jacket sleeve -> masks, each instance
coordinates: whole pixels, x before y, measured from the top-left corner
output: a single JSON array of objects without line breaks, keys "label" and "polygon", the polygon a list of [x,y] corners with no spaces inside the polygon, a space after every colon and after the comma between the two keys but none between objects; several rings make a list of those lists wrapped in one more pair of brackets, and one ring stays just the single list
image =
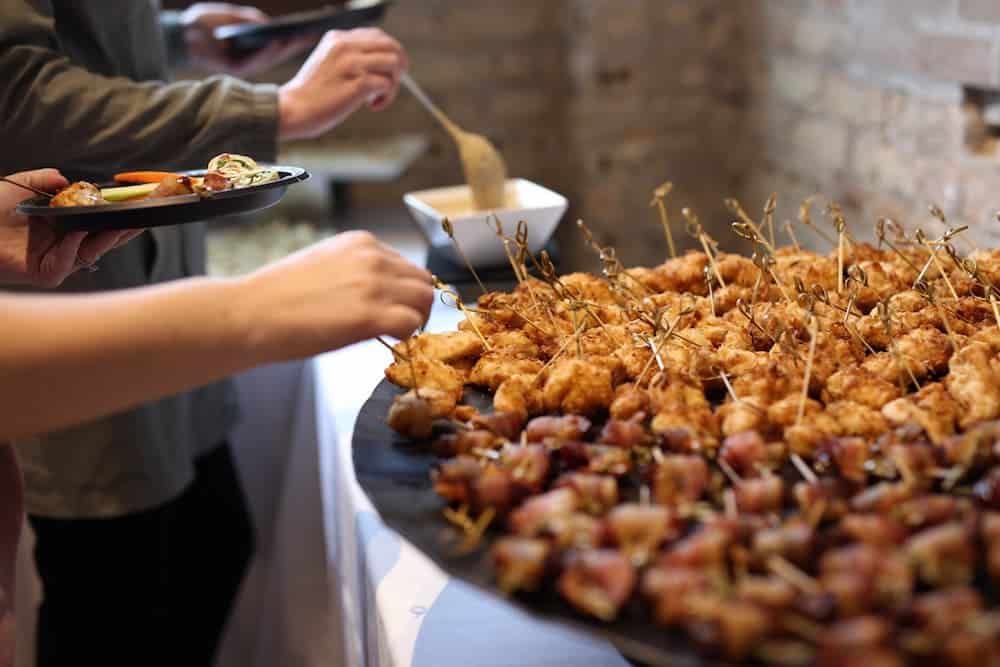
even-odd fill
[{"label": "jacket sleeve", "polygon": [[214,77],[201,81],[136,83],[127,79],[98,75],[76,65],[59,52],[50,3],[46,0],[0,0],[0,136],[7,150],[0,151],[0,166],[5,171],[53,166],[72,172],[89,173],[135,168],[180,169],[198,167],[220,152],[244,153],[266,162],[275,159],[278,128],[277,88],[272,85],[253,85],[227,76]]}]

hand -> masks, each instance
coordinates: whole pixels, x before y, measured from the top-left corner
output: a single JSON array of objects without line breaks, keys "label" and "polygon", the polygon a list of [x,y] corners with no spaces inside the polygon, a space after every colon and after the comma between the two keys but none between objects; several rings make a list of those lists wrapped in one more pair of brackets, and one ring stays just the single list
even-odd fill
[{"label": "hand", "polygon": [[[0,183],[0,284],[23,284],[47,288],[57,287],[70,275],[79,269],[92,266],[104,254],[139,234],[142,230],[101,232],[93,234],[82,232],[60,233],[51,220],[32,218],[15,213],[16,206],[30,196],[25,189],[6,183]],[[55,192],[69,184],[56,170],[48,169],[14,174],[9,178],[47,192]]]},{"label": "hand", "polygon": [[241,77],[247,77],[281,64],[300,54],[304,53],[314,46],[317,40],[313,37],[274,41],[262,49],[246,54],[234,53],[226,42],[215,39],[213,30],[224,25],[247,23],[266,23],[270,21],[269,16],[256,8],[217,2],[196,3],[182,13],[181,21],[184,26],[184,33],[192,63],[208,71],[225,73]]},{"label": "hand", "polygon": [[310,356],[382,335],[405,339],[427,321],[434,297],[430,273],[414,265],[367,232],[347,232],[313,246],[238,280],[236,308],[239,330],[250,332],[251,356],[265,362]]},{"label": "hand", "polygon": [[280,136],[281,140],[314,138],[324,133],[340,123],[363,105],[368,104],[372,110],[379,111],[389,106],[397,95],[400,76],[408,67],[408,60],[402,45],[379,29],[365,28],[348,31],[331,31],[326,34],[294,78],[281,87],[279,92]]}]

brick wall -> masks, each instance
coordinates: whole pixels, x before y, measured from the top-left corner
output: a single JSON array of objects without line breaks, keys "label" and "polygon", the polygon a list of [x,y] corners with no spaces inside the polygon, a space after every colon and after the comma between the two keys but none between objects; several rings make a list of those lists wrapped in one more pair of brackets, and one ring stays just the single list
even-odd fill
[{"label": "brick wall", "polygon": [[[991,217],[1000,204],[1000,168],[993,148],[1000,142],[982,127],[963,96],[963,84],[1000,89],[1000,2],[981,0],[397,0],[384,27],[408,45],[415,75],[457,121],[490,137],[502,149],[514,175],[535,179],[566,194],[574,204],[570,217],[582,216],[630,262],[660,261],[665,248],[648,203],[652,189],[667,178],[676,183],[670,208],[677,219],[681,205],[693,205],[710,226],[722,231],[730,219],[721,204],[722,196],[739,196],[749,211],[758,212],[771,191],[779,192],[779,219],[794,217],[800,198],[819,191],[842,203],[858,235],[883,214],[932,230],[925,208],[933,200],[956,220],[972,224],[980,243],[1000,241],[1000,226]],[[460,182],[461,172],[449,140],[407,95],[384,114],[359,114],[332,136],[358,138],[398,132],[427,132],[433,140],[432,152],[397,184],[361,188],[362,201],[397,201],[403,191]],[[591,258],[576,244],[571,253],[579,264]]]},{"label": "brick wall", "polygon": [[939,204],[952,219],[970,224],[978,243],[995,245],[1000,239],[1000,226],[992,218],[1000,203],[1000,165],[991,148],[982,155],[968,146],[977,132],[976,112],[964,102],[963,84],[987,88],[1000,87],[1000,4],[989,0],[768,0],[756,3],[761,10],[754,68],[750,126],[764,148],[762,169],[745,172],[741,189],[756,201],[775,188],[786,195],[779,213],[793,217],[798,198],[818,190],[842,202],[857,226],[867,230],[879,215],[888,215],[929,231],[937,229],[926,212],[930,201]]}]

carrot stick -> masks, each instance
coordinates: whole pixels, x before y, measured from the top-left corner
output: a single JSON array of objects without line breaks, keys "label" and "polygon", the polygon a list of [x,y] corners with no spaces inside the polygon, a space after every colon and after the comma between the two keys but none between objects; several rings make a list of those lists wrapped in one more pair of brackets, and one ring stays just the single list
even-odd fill
[{"label": "carrot stick", "polygon": [[116,174],[114,180],[121,183],[135,183],[139,184],[154,183],[161,183],[165,178],[174,177],[178,175],[171,172],[149,171],[135,171]]}]

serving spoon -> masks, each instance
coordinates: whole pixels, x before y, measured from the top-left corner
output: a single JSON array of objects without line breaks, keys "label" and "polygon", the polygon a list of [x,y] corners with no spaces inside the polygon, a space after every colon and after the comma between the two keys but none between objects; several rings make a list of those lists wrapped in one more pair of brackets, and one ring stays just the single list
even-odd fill
[{"label": "serving spoon", "polygon": [[463,166],[466,179],[472,191],[473,199],[477,209],[486,210],[503,208],[505,201],[505,185],[507,178],[506,164],[494,146],[484,136],[465,131],[447,116],[428,96],[408,73],[404,72],[401,76],[401,82],[427,110],[440,122],[456,143]]}]

